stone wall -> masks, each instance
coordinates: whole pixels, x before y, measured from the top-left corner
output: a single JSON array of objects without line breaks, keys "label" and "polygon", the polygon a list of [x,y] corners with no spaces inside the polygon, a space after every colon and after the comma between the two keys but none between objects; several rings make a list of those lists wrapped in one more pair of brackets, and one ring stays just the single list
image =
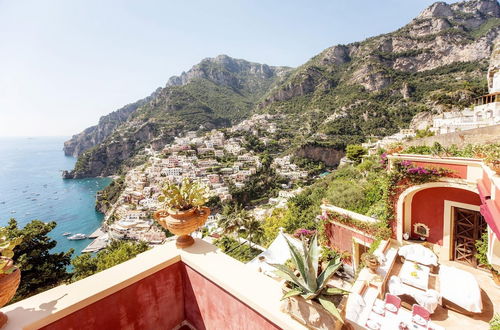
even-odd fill
[{"label": "stone wall", "polygon": [[500,143],[500,125],[491,126],[474,129],[458,132],[449,133],[435,136],[412,140],[404,143],[409,146],[426,145],[430,146],[437,142],[446,147],[448,147],[454,144],[460,147],[462,147],[468,144],[485,144]]}]

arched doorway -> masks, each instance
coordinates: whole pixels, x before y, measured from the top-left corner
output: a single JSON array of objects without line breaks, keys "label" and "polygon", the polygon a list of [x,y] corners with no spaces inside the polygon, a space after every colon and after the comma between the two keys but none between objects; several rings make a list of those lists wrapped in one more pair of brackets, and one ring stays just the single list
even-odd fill
[{"label": "arched doorway", "polygon": [[[471,184],[444,181],[442,182],[433,182],[411,187],[404,191],[400,196],[397,203],[397,240],[403,242],[403,233],[407,233],[412,237],[417,239],[421,237],[431,244],[442,260],[456,260],[472,266],[477,266],[475,242],[481,235],[486,225],[479,211],[481,203],[476,187]],[[424,238],[417,228],[428,228]]]}]

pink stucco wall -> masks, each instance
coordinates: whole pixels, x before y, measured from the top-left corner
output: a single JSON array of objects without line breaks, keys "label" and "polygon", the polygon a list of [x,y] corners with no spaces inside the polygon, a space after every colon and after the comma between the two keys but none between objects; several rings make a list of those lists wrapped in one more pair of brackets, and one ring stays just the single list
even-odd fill
[{"label": "pink stucco wall", "polygon": [[[195,326],[198,330],[211,329],[280,329],[270,321],[234,296],[183,263],[178,262],[157,272],[70,314],[42,328],[42,329],[59,330],[130,329],[172,329],[186,320]],[[255,285],[254,282],[247,285]]]},{"label": "pink stucco wall", "polygon": [[185,318],[183,302],[184,297],[181,268],[183,263],[177,262],[129,286],[52,323],[41,329],[66,330],[76,329],[80,330],[111,329],[171,329],[181,323]]},{"label": "pink stucco wall", "polygon": [[[243,330],[264,329],[279,329],[275,324],[264,318],[254,310],[214,283],[206,278],[202,275],[188,266],[183,265],[183,278],[185,298],[184,302],[186,318],[189,322],[199,330],[208,329],[239,329]],[[254,283],[248,283],[249,286],[257,284]]]},{"label": "pink stucco wall", "polygon": [[325,229],[326,235],[327,235],[330,247],[334,248],[343,252],[346,251],[352,254],[353,252],[353,238],[356,238],[360,240],[369,244],[373,243],[374,240],[370,237],[360,234],[354,231],[332,223],[327,223]]},{"label": "pink stucco wall", "polygon": [[442,245],[443,241],[444,211],[444,201],[447,200],[476,205],[479,206],[481,203],[479,195],[473,192],[456,188],[440,187],[436,188],[430,188],[419,191],[413,197],[411,208],[412,230],[413,235],[413,223],[425,223],[430,229],[430,235],[427,240],[432,243]]}]

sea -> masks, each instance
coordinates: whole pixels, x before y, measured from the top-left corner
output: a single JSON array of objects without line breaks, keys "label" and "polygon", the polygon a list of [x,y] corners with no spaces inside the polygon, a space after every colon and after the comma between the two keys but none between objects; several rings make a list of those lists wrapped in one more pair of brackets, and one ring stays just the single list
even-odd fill
[{"label": "sea", "polygon": [[62,170],[69,170],[73,168],[76,161],[74,157],[65,156],[62,147],[67,137],[0,137],[0,226],[5,226],[11,218],[15,218],[19,226],[23,226],[32,220],[37,219],[45,222],[54,221],[58,224],[49,235],[58,242],[53,252],[66,251],[73,247],[76,256],[92,241],[88,239],[75,241],[69,240],[62,234],[68,232],[72,234],[81,233],[88,235],[95,231],[101,225],[104,215],[95,210],[95,199],[97,191],[101,190],[111,182],[110,178],[73,179],[67,180],[61,178]]}]

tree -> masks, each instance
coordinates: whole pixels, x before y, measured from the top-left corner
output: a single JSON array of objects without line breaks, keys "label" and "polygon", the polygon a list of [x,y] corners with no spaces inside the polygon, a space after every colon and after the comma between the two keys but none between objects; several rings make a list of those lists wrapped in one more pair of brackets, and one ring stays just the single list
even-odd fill
[{"label": "tree", "polygon": [[264,230],[261,225],[261,222],[257,220],[252,216],[248,215],[248,216],[242,219],[242,225],[240,229],[240,233],[244,234],[249,242],[250,248],[252,243],[259,244],[264,236]]},{"label": "tree", "polygon": [[14,249],[14,261],[21,271],[21,282],[13,301],[18,301],[56,286],[69,279],[70,275],[67,271],[67,266],[70,264],[73,248],[66,252],[54,253],[50,252],[58,243],[47,235],[57,226],[55,222],[44,223],[38,220],[34,220],[29,223],[23,228],[19,228],[16,219],[10,219],[7,229],[9,238],[23,236],[23,242]]},{"label": "tree", "polygon": [[72,279],[74,281],[79,280],[91,275],[109,268],[128,260],[145,251],[149,248],[146,242],[139,242],[115,240],[107,247],[99,252],[94,256],[87,254],[80,255],[73,259],[71,263],[74,268],[74,271]]},{"label": "tree", "polygon": [[228,203],[223,206],[222,212],[218,221],[218,227],[222,229],[224,234],[226,235],[234,233],[238,231],[241,225],[240,219],[238,215],[242,212],[242,207],[238,204],[234,204]]},{"label": "tree", "polygon": [[363,147],[360,145],[348,145],[346,148],[346,155],[348,159],[358,164],[360,163],[363,155],[367,154],[367,150]]}]

